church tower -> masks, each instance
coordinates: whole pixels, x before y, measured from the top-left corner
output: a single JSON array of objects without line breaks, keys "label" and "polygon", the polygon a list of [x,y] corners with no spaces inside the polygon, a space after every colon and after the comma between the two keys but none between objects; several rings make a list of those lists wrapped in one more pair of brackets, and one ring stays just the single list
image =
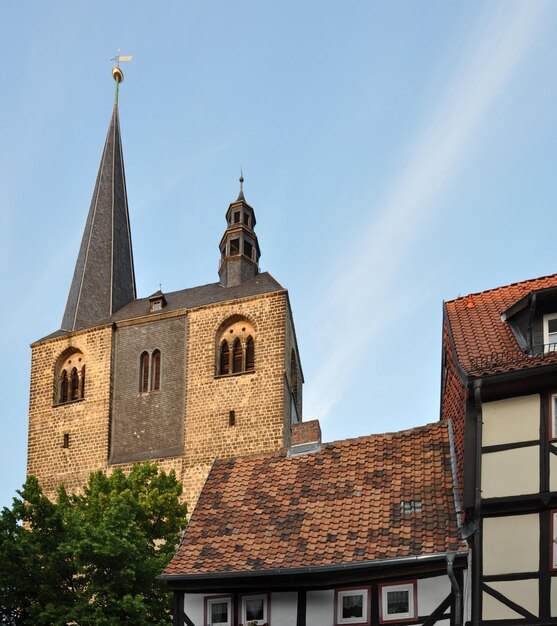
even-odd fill
[{"label": "church tower", "polygon": [[239,195],[226,212],[227,227],[220,243],[219,282],[168,293],[157,292],[142,298],[137,298],[118,110],[118,88],[124,77],[120,68],[114,68],[116,97],[61,328],[32,345],[28,457],[28,474],[37,475],[47,495],[54,495],[59,483],[78,491],[94,469],[128,468],[133,461],[154,460],[165,469],[173,469],[184,484],[184,498],[192,508],[214,459],[280,450],[291,445],[292,427],[301,420],[303,377],[287,291],[269,273],[259,271],[260,248],[255,231],[255,211],[244,199],[242,175]]}]

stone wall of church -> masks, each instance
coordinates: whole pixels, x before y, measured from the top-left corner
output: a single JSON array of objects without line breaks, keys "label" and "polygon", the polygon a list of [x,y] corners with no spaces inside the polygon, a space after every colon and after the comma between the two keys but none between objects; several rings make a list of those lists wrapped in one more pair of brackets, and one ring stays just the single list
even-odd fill
[{"label": "stone wall of church", "polygon": [[[85,483],[90,473],[106,466],[109,436],[108,432],[111,388],[110,382],[112,345],[112,327],[104,326],[33,344],[32,351],[28,446],[28,474],[37,476],[46,494],[52,498],[58,485],[63,484],[71,491],[79,490]],[[56,366],[61,354],[70,353],[72,349],[80,351],[80,367],[85,364],[86,369],[83,399],[62,403],[57,396]]]},{"label": "stone wall of church", "polygon": [[[187,317],[184,312],[180,317],[169,317],[155,320],[145,319],[141,322],[119,324],[114,333],[113,382],[113,407],[112,414],[110,463],[118,463],[174,456],[182,454],[184,420],[186,339]],[[158,389],[152,390],[152,384],[148,384],[148,389],[142,392],[140,388],[141,383],[140,360],[142,354],[147,354],[149,359],[156,349],[160,352],[160,372]],[[151,360],[150,377],[154,374]]]},{"label": "stone wall of church", "polygon": [[[192,506],[196,501],[214,459],[264,452],[281,449],[285,439],[284,425],[285,345],[287,298],[285,291],[199,308],[188,313],[188,358],[186,368],[187,389],[183,471],[183,478],[186,501]],[[255,328],[255,366],[253,371],[223,376],[218,376],[218,334],[225,320],[239,315],[244,316]]]},{"label": "stone wall of church", "polygon": [[[148,456],[166,470],[174,469],[184,485],[184,499],[192,511],[214,459],[274,451],[290,445],[290,354],[296,347],[287,293],[283,291],[205,306],[182,314],[116,329],[109,325],[35,343],[33,347],[29,425],[28,472],[38,477],[47,495],[54,496],[58,484],[63,484],[71,491],[78,491],[86,482],[91,472],[100,469],[110,472],[116,467],[129,468],[131,459],[126,457],[126,441],[117,426],[137,426],[126,420],[134,411],[133,402],[143,401],[137,389],[137,358],[143,349],[162,349],[164,366],[161,373],[161,388],[174,392],[158,413],[145,415],[149,428],[160,428],[161,441],[173,443],[183,451],[161,458],[150,452]],[[253,370],[225,375],[218,374],[218,335],[227,320],[244,318],[249,321],[254,330],[255,354]],[[61,403],[56,396],[57,363],[72,350],[78,350],[87,368],[83,399]],[[121,438],[112,442],[112,449],[119,451],[108,464],[111,442],[110,424],[115,417],[113,436]],[[165,419],[171,419],[170,432],[166,432]],[[301,368],[299,374],[299,396],[301,405]],[[121,371],[126,360],[133,364]]]}]

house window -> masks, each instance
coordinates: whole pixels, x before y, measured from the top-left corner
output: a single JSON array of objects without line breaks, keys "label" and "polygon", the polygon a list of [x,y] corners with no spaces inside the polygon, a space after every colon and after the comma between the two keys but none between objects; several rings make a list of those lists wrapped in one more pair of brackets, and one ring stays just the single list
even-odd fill
[{"label": "house window", "polygon": [[555,393],[550,395],[549,417],[550,421],[549,427],[550,435],[551,440],[557,439],[557,393]]},{"label": "house window", "polygon": [[233,222],[235,223],[239,223],[240,221],[240,212],[234,212]]},{"label": "house window", "polygon": [[370,624],[369,595],[370,589],[366,587],[362,588],[355,588],[335,590],[335,609],[336,625],[353,624]]},{"label": "house window", "polygon": [[249,227],[249,216],[248,214],[244,212],[243,217],[243,221],[245,225]]},{"label": "house window", "polygon": [[267,617],[268,611],[268,597],[267,594],[243,596],[241,602],[241,623],[244,624],[248,623],[251,624],[262,625],[268,623]]},{"label": "house window", "polygon": [[216,355],[216,376],[226,376],[232,374],[238,374],[255,371],[255,341],[254,337],[255,333],[253,324],[246,319],[235,316],[221,325],[217,334]]},{"label": "house window", "polygon": [[543,320],[544,348],[544,352],[550,352],[557,351],[557,313],[553,313],[555,314],[544,315]]},{"label": "house window", "polygon": [[205,598],[205,610],[206,616],[205,623],[209,626],[231,626],[232,622],[232,602],[230,596],[215,596]]},{"label": "house window", "polygon": [[380,618],[380,623],[398,622],[412,620],[416,618],[417,614],[417,604],[416,581],[396,584],[385,584],[379,586]]}]

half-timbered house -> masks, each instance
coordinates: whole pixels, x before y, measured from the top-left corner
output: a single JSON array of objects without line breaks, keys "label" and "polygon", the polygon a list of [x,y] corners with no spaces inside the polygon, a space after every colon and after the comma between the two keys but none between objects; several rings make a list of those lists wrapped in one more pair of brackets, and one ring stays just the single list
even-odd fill
[{"label": "half-timbered house", "polygon": [[[457,509],[454,496],[450,425],[444,421],[406,431],[321,444],[319,436],[309,438],[286,451],[215,461],[179,548],[162,577],[175,594],[175,626],[238,626],[242,625],[303,626],[371,625],[405,623],[462,625],[467,547],[459,536]],[[293,427],[318,432],[310,422]]]},{"label": "half-timbered house", "polygon": [[557,622],[557,274],[474,294],[445,303],[441,405],[441,416],[454,425],[458,481],[464,504],[464,535],[468,538],[472,554],[471,616],[473,624],[524,624],[549,625]]}]

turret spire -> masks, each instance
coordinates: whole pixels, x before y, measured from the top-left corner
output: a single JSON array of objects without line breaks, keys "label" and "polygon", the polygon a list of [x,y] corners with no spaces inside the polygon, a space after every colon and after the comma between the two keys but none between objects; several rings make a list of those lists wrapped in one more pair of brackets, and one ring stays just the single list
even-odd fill
[{"label": "turret spire", "polygon": [[113,76],[116,82],[115,102],[110,122],[91,203],[62,322],[62,330],[71,331],[90,326],[107,318],[120,308],[136,298],[136,290],[123,158],[118,111],[118,88],[123,79],[123,73],[119,67],[113,67]]},{"label": "turret spire", "polygon": [[244,180],[242,168],[241,167],[241,172],[239,180],[240,184],[240,189],[237,201],[242,200],[242,201],[245,200],[243,190],[243,186]]},{"label": "turret spire", "polygon": [[219,268],[219,275],[221,284],[226,287],[240,284],[256,276],[259,272],[260,249],[254,229],[256,222],[254,210],[245,200],[243,189],[244,178],[241,170],[240,180],[240,190],[237,200],[230,204],[226,214],[227,228],[220,242],[221,260]]}]

